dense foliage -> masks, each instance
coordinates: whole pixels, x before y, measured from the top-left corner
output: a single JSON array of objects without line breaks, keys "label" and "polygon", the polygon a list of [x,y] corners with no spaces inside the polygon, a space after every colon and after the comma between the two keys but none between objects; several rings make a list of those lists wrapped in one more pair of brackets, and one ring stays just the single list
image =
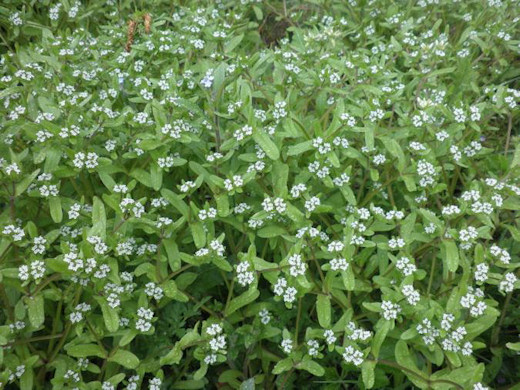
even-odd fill
[{"label": "dense foliage", "polygon": [[93,389],[297,389],[384,388],[459,389],[520,388],[520,311],[520,187],[519,104],[520,3],[512,0],[422,0],[406,3],[387,0],[237,1],[146,2],[121,0],[59,1],[5,0],[0,7],[0,208],[0,388]]}]

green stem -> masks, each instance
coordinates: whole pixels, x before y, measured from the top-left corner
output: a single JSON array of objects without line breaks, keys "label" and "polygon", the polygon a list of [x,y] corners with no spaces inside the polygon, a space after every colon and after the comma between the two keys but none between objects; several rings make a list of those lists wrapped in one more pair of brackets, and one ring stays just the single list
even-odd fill
[{"label": "green stem", "polygon": [[434,256],[432,260],[429,279],[428,284],[427,291],[426,295],[430,296],[431,289],[433,282],[434,275],[436,264],[436,256]]},{"label": "green stem", "polygon": [[423,381],[426,382],[429,387],[427,388],[431,388],[430,384],[439,383],[444,383],[449,384],[453,386],[458,389],[464,390],[464,388],[458,384],[452,381],[443,379],[439,379],[433,380],[429,378],[422,375],[414,370],[410,369],[392,361],[390,361],[383,359],[378,359],[376,360],[367,360],[369,361],[399,369],[400,370],[409,373]]},{"label": "green stem", "polygon": [[492,346],[496,346],[498,342],[499,335],[501,327],[505,318],[507,308],[511,300],[512,296],[512,292],[509,292],[506,296],[499,321],[493,331],[491,340],[491,344]]},{"label": "green stem", "polygon": [[299,298],[298,303],[298,309],[296,323],[295,336],[295,347],[299,346],[298,345],[298,341],[299,325],[301,317],[302,305],[302,298]]}]

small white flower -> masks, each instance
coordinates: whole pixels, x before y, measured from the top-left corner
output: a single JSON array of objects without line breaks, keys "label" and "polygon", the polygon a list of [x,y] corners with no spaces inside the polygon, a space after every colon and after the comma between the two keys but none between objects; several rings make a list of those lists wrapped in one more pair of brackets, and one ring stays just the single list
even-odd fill
[{"label": "small white flower", "polygon": [[264,308],[259,313],[259,314],[262,324],[266,325],[270,322],[271,318],[271,316],[268,310]]},{"label": "small white flower", "polygon": [[397,317],[401,310],[401,307],[397,304],[395,304],[390,301],[388,301],[384,300],[381,305],[381,309],[382,311],[383,317],[387,320],[397,319]]},{"label": "small white flower", "polygon": [[302,261],[301,255],[297,254],[293,254],[295,255],[291,255],[288,259],[288,262],[290,266],[290,271],[289,271],[292,276],[296,277],[300,275],[304,275],[307,267],[305,263],[303,262]]},{"label": "small white flower", "polygon": [[305,203],[305,207],[308,212],[311,212],[315,210],[321,203],[319,198],[314,196],[315,197],[312,197],[308,200]]},{"label": "small white flower", "polygon": [[283,339],[281,343],[281,346],[283,350],[286,354],[290,354],[293,348],[293,343],[291,339]]},{"label": "small white flower", "polygon": [[344,360],[348,363],[352,363],[357,366],[360,366],[363,362],[363,353],[352,346],[348,345],[345,349],[343,356]]},{"label": "small white flower", "polygon": [[324,336],[326,340],[326,343],[330,345],[330,344],[334,344],[336,342],[337,338],[332,330],[325,330],[324,332]]},{"label": "small white flower", "polygon": [[342,270],[340,271],[345,271],[347,270],[349,265],[346,260],[345,258],[335,258],[331,260],[330,261],[330,265],[332,270],[335,271]]}]

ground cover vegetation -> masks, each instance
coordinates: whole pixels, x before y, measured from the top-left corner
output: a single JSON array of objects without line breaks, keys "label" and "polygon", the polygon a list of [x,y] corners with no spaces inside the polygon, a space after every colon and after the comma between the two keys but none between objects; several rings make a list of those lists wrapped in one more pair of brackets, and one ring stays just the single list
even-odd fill
[{"label": "ground cover vegetation", "polygon": [[520,2],[509,0],[376,0],[254,1],[5,0],[0,8],[0,388],[15,389],[416,389],[518,389],[520,360],[520,214],[520,62]]}]

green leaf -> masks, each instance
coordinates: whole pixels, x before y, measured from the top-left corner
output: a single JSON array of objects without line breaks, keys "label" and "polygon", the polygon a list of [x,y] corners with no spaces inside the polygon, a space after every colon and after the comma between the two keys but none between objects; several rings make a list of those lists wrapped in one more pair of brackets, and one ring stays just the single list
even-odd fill
[{"label": "green leaf", "polygon": [[179,364],[182,358],[182,351],[187,348],[199,341],[201,337],[197,331],[198,323],[197,323],[194,328],[186,333],[179,341],[175,343],[174,347],[164,356],[160,358],[160,365],[166,365]]},{"label": "green leaf", "polygon": [[190,223],[190,228],[195,245],[198,248],[203,248],[206,242],[206,234],[205,234],[203,226],[201,222]]},{"label": "green leaf", "polygon": [[331,320],[331,301],[329,295],[321,294],[317,294],[317,309],[318,321],[321,327],[326,329],[330,328]]},{"label": "green leaf", "polygon": [[52,173],[53,172],[59,167],[59,163],[62,156],[62,150],[57,148],[49,148],[46,153],[46,157],[44,167],[44,172],[48,173]]},{"label": "green leaf", "polygon": [[106,235],[106,214],[104,204],[102,200],[95,196],[93,199],[92,220],[92,227],[90,231],[90,235],[97,235],[104,239]]},{"label": "green leaf", "polygon": [[365,388],[370,389],[374,386],[375,379],[375,375],[374,370],[375,370],[376,362],[374,361],[364,361],[361,366],[363,384],[364,384]]},{"label": "green leaf", "polygon": [[167,119],[164,110],[163,106],[158,102],[155,99],[152,103],[152,111],[154,118],[156,122],[159,127],[163,127],[167,122]]},{"label": "green leaf", "polygon": [[96,356],[100,358],[106,358],[105,353],[98,344],[81,344],[75,345],[70,347],[66,349],[68,355],[73,357],[82,358],[90,356]]},{"label": "green leaf", "polygon": [[117,310],[108,306],[108,305],[104,298],[100,297],[95,297],[101,308],[104,321],[106,327],[109,332],[114,332],[118,330],[119,326],[119,316]]},{"label": "green leaf", "polygon": [[449,271],[454,272],[457,270],[459,263],[459,252],[456,244],[455,241],[448,240],[444,240],[443,242],[445,250],[445,254],[446,258],[445,258],[447,266]]},{"label": "green leaf", "polygon": [[250,378],[241,383],[239,390],[255,390],[255,378]]},{"label": "green leaf", "polygon": [[15,191],[15,196],[17,197],[21,195],[29,186],[40,172],[40,169],[36,169],[36,170],[31,173],[31,174],[24,177],[20,182],[16,184]]},{"label": "green leaf", "polygon": [[447,68],[438,69],[434,71],[433,71],[428,74],[428,77],[431,77],[446,74],[453,74],[453,72],[455,72],[457,68],[455,67],[449,67]]},{"label": "green leaf", "polygon": [[395,357],[398,364],[408,369],[400,371],[405,374],[414,384],[420,388],[425,388],[428,384],[424,379],[425,375],[421,373],[417,367],[414,359],[413,359],[406,342],[400,339],[396,344],[395,349]]},{"label": "green leaf", "polygon": [[183,302],[188,302],[189,298],[177,288],[175,281],[171,280],[168,281],[162,284],[162,287],[165,295],[170,298]]},{"label": "green leaf", "polygon": [[283,198],[287,196],[287,185],[289,174],[289,166],[278,160],[279,161],[273,162],[272,179],[274,192],[276,196]]},{"label": "green leaf", "polygon": [[296,156],[313,149],[312,142],[313,141],[305,141],[298,144],[294,145],[288,147],[287,151],[287,155],[290,156]]},{"label": "green leaf", "polygon": [[514,154],[511,164],[511,168],[513,168],[516,166],[520,166],[520,143],[516,148]]},{"label": "green leaf", "polygon": [[263,14],[261,8],[255,5],[253,5],[253,9],[256,17],[258,21],[264,20],[263,19]]},{"label": "green leaf", "polygon": [[405,175],[402,175],[401,178],[404,181],[407,191],[411,192],[415,192],[417,188],[414,180],[413,177]]},{"label": "green leaf", "polygon": [[198,322],[194,327],[193,329],[192,329],[183,336],[179,342],[181,349],[185,349],[191,345],[192,344],[196,343],[201,337],[198,332],[198,328],[199,324]]},{"label": "green leaf", "polygon": [[180,196],[171,191],[167,189],[163,189],[160,194],[185,217],[188,218],[189,216],[189,207]]},{"label": "green leaf", "polygon": [[233,269],[233,268],[229,262],[224,258],[219,256],[214,256],[212,259],[212,263],[216,265],[219,268],[227,272],[231,272]]},{"label": "green leaf", "polygon": [[168,262],[172,271],[177,271],[181,266],[181,261],[180,254],[177,243],[176,244],[175,238],[165,238],[162,242],[164,248],[168,258]]},{"label": "green leaf", "polygon": [[226,317],[230,315],[239,309],[251,303],[257,299],[260,294],[257,288],[253,284],[248,290],[237,297],[232,299],[229,304],[225,311],[225,315]]},{"label": "green leaf", "polygon": [[57,197],[51,197],[49,198],[49,202],[50,212],[52,220],[56,223],[60,223],[62,220],[63,216],[61,204],[61,198],[56,196]]},{"label": "green leaf", "polygon": [[114,180],[110,174],[106,172],[98,172],[98,175],[100,179],[105,186],[105,187],[111,191],[112,191],[114,187],[116,184]]},{"label": "green leaf", "polygon": [[149,173],[143,170],[143,169],[138,168],[133,170],[130,174],[130,176],[134,178],[141,183],[147,187],[151,188],[153,187],[151,178]]},{"label": "green leaf", "polygon": [[270,159],[275,160],[279,159],[280,154],[278,149],[275,143],[273,142],[268,134],[261,130],[255,130],[253,133],[253,138],[264,151]]},{"label": "green leaf", "polygon": [[28,297],[26,300],[28,311],[29,320],[31,324],[34,328],[39,328],[43,323],[45,318],[44,315],[44,300],[42,295],[39,294],[34,297]]},{"label": "green leaf", "polygon": [[374,356],[376,359],[379,355],[379,352],[382,345],[389,331],[391,326],[391,322],[389,321],[384,321],[382,325],[376,332],[374,337],[372,341],[372,345],[371,352]]},{"label": "green leaf", "polygon": [[486,310],[485,314],[474,321],[466,325],[467,334],[467,338],[471,340],[481,334],[488,329],[494,325],[500,313],[494,308],[488,307]]},{"label": "green leaf", "polygon": [[[56,106],[54,102],[47,97],[42,95],[40,95],[37,99],[38,102],[40,107],[43,111],[43,112],[50,113],[54,114],[56,117],[56,119],[60,117],[61,113],[59,109]],[[51,96],[53,95],[48,95]]]},{"label": "green leaf", "polygon": [[128,345],[137,335],[139,333],[134,329],[127,329],[119,341],[119,346],[123,347],[124,346]]},{"label": "green leaf", "polygon": [[271,226],[266,226],[258,230],[257,235],[262,238],[274,238],[282,235],[286,235],[287,233],[286,229],[280,226],[274,225],[269,225]]},{"label": "green leaf", "polygon": [[31,390],[33,389],[34,381],[34,373],[32,368],[31,367],[27,367],[24,372],[20,379],[20,390]]},{"label": "green leaf", "polygon": [[217,211],[219,216],[224,217],[228,216],[230,212],[229,207],[229,199],[228,195],[224,193],[225,194],[220,194],[215,196],[215,199],[217,207]]},{"label": "green leaf", "polygon": [[346,270],[347,271],[342,272],[342,277],[344,286],[347,291],[354,291],[355,287],[355,278],[354,274],[350,265],[349,266]]},{"label": "green leaf", "polygon": [[385,137],[381,139],[385,147],[389,152],[392,156],[398,159],[397,168],[399,172],[403,171],[406,163],[405,156],[399,144],[394,138]]},{"label": "green leaf", "polygon": [[236,36],[226,41],[225,45],[224,46],[224,51],[225,53],[229,53],[233,51],[234,48],[238,46],[244,37],[244,34],[241,34]]},{"label": "green leaf", "polygon": [[271,374],[278,375],[289,370],[293,367],[293,363],[292,359],[288,358],[287,358],[280,360],[274,367]]},{"label": "green leaf", "polygon": [[213,85],[214,96],[215,96],[217,103],[220,98],[225,87],[226,75],[227,63],[223,62],[214,70],[213,74],[214,78]]},{"label": "green leaf", "polygon": [[177,342],[171,350],[164,356],[160,358],[160,364],[163,365],[168,365],[179,364],[182,358],[183,353],[179,343]]},{"label": "green leaf", "polygon": [[163,173],[162,169],[158,166],[154,164],[150,168],[150,177],[152,186],[155,191],[159,191],[161,189],[162,185],[163,177]]},{"label": "green leaf", "polygon": [[108,361],[114,362],[126,368],[130,369],[134,369],[138,367],[140,361],[136,355],[129,351],[118,349],[114,355],[108,358]]},{"label": "green leaf", "polygon": [[400,233],[401,233],[401,237],[406,241],[404,242],[410,243],[412,240],[412,234],[414,231],[415,223],[417,215],[414,211],[413,213],[409,214],[402,223]]},{"label": "green leaf", "polygon": [[301,362],[297,364],[296,368],[305,370],[315,376],[323,376],[325,372],[325,370],[321,365],[316,362],[312,360],[307,360]]},{"label": "green leaf", "polygon": [[512,343],[513,342],[508,342],[507,344],[506,342],[506,347],[511,350],[518,352],[520,352],[520,342]]},{"label": "green leaf", "polygon": [[201,365],[199,369],[194,373],[193,377],[195,380],[199,380],[203,378],[206,374],[208,369],[208,364],[204,363],[201,363]]}]

